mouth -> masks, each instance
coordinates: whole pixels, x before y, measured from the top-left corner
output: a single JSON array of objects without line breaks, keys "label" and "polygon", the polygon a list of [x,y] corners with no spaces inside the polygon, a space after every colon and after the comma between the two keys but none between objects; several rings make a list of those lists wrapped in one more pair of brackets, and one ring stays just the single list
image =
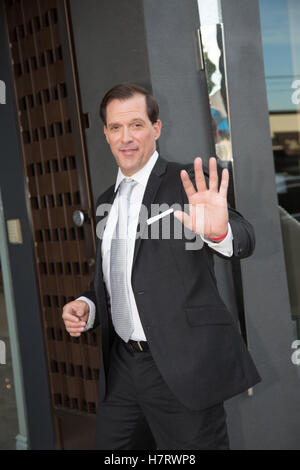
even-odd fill
[{"label": "mouth", "polygon": [[130,156],[135,154],[138,150],[138,148],[128,148],[123,149],[120,149],[120,152],[125,156]]}]

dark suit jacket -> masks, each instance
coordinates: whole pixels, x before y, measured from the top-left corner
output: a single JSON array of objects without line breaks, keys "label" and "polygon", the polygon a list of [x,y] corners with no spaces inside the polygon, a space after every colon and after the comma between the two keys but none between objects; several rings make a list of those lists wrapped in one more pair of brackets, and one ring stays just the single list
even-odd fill
[{"label": "dark suit jacket", "polygon": [[[131,282],[139,314],[153,358],[164,379],[176,397],[188,408],[197,410],[206,408],[223,401],[251,387],[261,380],[242,338],[231,315],[228,311],[218,292],[214,270],[213,250],[205,244],[201,250],[185,250],[186,238],[175,239],[172,228],[170,239],[164,239],[160,236],[155,239],[136,239]],[[193,164],[187,165],[169,162],[159,157],[150,175],[142,203],[149,208],[152,203],[167,203],[171,207],[175,202],[183,205],[188,203],[180,177],[180,170],[186,168],[193,179]],[[112,327],[108,301],[102,271],[101,240],[98,240],[97,248],[94,290],[82,294],[93,300],[96,305],[96,316],[95,327],[100,324],[101,328],[101,350],[100,401],[105,397],[105,382],[109,366],[109,354],[111,341],[115,333]],[[229,209],[230,222],[233,234],[234,257],[243,258],[250,256],[254,249],[255,241],[252,227],[237,211]],[[114,198],[114,185],[98,198],[97,204],[112,203]],[[158,222],[169,218],[171,227],[180,222],[171,214]],[[151,227],[141,220],[141,231],[144,235]],[[101,222],[102,217],[96,217],[96,223]]]}]

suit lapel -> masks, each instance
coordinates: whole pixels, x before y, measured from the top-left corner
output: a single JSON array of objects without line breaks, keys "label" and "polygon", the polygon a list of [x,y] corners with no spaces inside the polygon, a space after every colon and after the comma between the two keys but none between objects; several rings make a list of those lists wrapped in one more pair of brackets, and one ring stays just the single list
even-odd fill
[{"label": "suit lapel", "polygon": [[114,192],[114,184],[105,194],[103,197],[101,197],[97,207],[103,204],[110,205],[108,213],[104,215],[97,217],[96,228],[98,223],[100,223],[106,217],[105,223],[101,232],[101,236],[98,238],[98,242],[96,256],[96,262],[95,283],[95,287],[99,282],[99,278],[103,281],[102,264],[102,247],[103,235],[109,214],[113,203],[116,196],[117,192],[118,191]]},{"label": "suit lapel", "polygon": [[[151,205],[155,199],[157,192],[162,181],[162,176],[165,172],[167,167],[167,161],[161,157],[158,158],[149,177],[147,185],[145,191],[143,199],[142,204],[147,210],[148,217],[152,216],[150,213]],[[132,271],[134,266],[142,240],[142,236],[147,226],[146,221],[141,210],[139,217],[139,237],[136,239],[133,260]]]}]

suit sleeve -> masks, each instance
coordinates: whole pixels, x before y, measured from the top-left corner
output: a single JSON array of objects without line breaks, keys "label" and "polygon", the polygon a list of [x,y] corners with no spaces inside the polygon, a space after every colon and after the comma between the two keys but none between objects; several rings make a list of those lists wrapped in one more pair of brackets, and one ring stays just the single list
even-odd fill
[{"label": "suit sleeve", "polygon": [[254,252],[255,246],[255,236],[253,226],[236,210],[229,207],[228,209],[229,213],[229,222],[231,226],[233,237],[233,256],[240,259],[249,257]]},{"label": "suit sleeve", "polygon": [[[82,297],[86,297],[90,302],[88,302],[91,310],[91,303],[93,306],[92,313],[93,314],[88,317],[86,332],[88,329],[89,331],[96,328],[100,324],[99,319],[97,305],[97,299],[96,294],[94,289],[83,292],[79,298],[79,299],[84,300]],[[96,260],[97,258],[97,251],[99,248],[98,239],[96,236]],[[96,210],[100,203],[101,197],[99,197],[96,202]],[[95,228],[97,227],[98,219],[96,215],[95,222]],[[94,280],[93,278],[92,284],[94,287]]]}]

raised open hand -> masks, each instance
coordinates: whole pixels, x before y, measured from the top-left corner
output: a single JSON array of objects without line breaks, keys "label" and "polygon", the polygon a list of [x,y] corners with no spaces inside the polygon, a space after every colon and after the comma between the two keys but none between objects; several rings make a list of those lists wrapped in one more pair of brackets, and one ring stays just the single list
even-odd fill
[{"label": "raised open hand", "polygon": [[196,190],[186,170],[181,170],[181,178],[189,203],[189,214],[181,211],[175,211],[174,216],[184,224],[189,229],[207,239],[216,239],[224,237],[227,233],[228,221],[227,194],[229,179],[229,174],[227,169],[223,169],[220,187],[218,191],[218,179],[216,158],[209,158],[209,188],[207,188],[202,166],[202,159],[198,156],[194,161],[194,167]]}]

